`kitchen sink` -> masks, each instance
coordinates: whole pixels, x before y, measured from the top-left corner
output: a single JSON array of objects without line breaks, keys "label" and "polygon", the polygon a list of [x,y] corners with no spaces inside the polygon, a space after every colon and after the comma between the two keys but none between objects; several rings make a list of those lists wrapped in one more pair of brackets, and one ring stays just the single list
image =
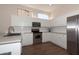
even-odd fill
[{"label": "kitchen sink", "polygon": [[20,33],[12,33],[4,35],[4,37],[13,36],[18,36],[22,34]]}]

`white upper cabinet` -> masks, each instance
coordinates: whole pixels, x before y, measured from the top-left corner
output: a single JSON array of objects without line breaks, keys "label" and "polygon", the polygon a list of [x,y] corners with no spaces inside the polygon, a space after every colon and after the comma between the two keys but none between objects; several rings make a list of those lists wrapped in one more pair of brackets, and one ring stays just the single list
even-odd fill
[{"label": "white upper cabinet", "polygon": [[60,16],[56,18],[53,20],[53,26],[66,26],[66,22],[67,24],[66,19],[64,16]]},{"label": "white upper cabinet", "polygon": [[50,21],[42,20],[43,19],[34,18],[27,16],[18,16],[15,15],[11,16],[11,25],[14,26],[32,26],[32,22],[40,22],[41,24],[41,26],[45,27],[49,27],[50,25]]}]

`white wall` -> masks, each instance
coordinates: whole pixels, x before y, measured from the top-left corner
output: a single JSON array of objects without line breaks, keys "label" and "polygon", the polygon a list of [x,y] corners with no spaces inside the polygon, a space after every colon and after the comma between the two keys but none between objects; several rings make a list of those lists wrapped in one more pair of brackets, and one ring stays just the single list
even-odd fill
[{"label": "white wall", "polygon": [[52,6],[54,8],[51,8],[51,12],[53,17],[56,18],[61,15],[67,14],[74,11],[79,10],[79,4],[56,4]]},{"label": "white wall", "polygon": [[25,8],[25,7],[18,5],[14,4],[16,5],[10,4],[12,5],[6,4],[8,5],[4,4],[0,4],[0,31],[1,33],[6,32],[11,23],[11,15],[17,15],[17,8]]}]

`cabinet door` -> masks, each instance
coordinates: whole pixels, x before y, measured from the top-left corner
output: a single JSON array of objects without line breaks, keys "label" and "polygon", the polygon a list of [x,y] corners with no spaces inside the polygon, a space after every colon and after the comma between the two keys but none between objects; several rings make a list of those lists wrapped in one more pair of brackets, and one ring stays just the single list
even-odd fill
[{"label": "cabinet door", "polygon": [[53,39],[53,37],[52,33],[42,33],[42,39],[43,37],[42,42],[47,42]]},{"label": "cabinet door", "polygon": [[68,53],[73,54],[77,54],[77,16],[71,16],[73,17],[68,17],[67,20],[67,49]]},{"label": "cabinet door", "polygon": [[47,38],[48,35],[44,33],[42,33],[42,42],[47,42],[48,40],[48,36]]},{"label": "cabinet door", "polygon": [[21,48],[22,50],[21,45],[21,43],[19,41],[18,43],[14,43],[4,44],[0,45],[0,54],[9,53],[11,53],[11,55],[20,55],[21,53]]},{"label": "cabinet door", "polygon": [[33,34],[23,34],[22,37],[22,46],[25,46],[33,44]]},{"label": "cabinet door", "polygon": [[67,49],[67,43],[66,36],[67,35],[63,34],[58,33],[60,34],[56,33],[52,33],[52,37],[51,35],[52,39],[50,39],[51,42],[65,49]]}]

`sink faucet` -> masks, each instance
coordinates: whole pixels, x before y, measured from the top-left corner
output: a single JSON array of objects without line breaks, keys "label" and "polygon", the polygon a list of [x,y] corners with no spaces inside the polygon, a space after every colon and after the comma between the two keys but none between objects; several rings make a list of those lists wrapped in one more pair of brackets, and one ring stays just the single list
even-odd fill
[{"label": "sink faucet", "polygon": [[8,34],[11,34],[13,30],[13,33],[15,31],[13,26],[9,26],[8,30]]}]

